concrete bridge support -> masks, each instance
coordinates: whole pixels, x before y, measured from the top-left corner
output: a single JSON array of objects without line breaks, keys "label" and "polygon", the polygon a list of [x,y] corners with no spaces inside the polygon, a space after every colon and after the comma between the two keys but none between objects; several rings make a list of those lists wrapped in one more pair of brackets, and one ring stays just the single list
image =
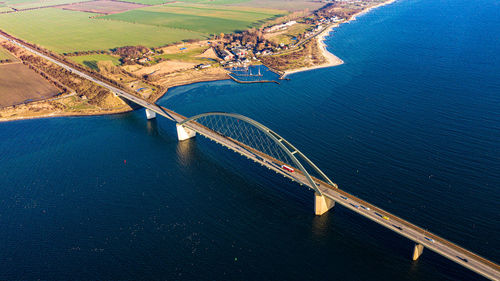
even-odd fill
[{"label": "concrete bridge support", "polygon": [[188,128],[184,126],[177,124],[176,125],[178,137],[178,140],[181,141],[195,137],[196,133],[195,131]]},{"label": "concrete bridge support", "polygon": [[146,116],[148,120],[156,118],[156,112],[153,111],[147,108],[146,109]]},{"label": "concrete bridge support", "polygon": [[425,247],[421,244],[415,244],[413,255],[413,259],[414,261],[418,259],[422,253],[424,248]]},{"label": "concrete bridge support", "polygon": [[332,200],[324,196],[319,194],[320,193],[315,192],[315,214],[318,215],[322,215],[332,208],[335,205],[335,201]]}]

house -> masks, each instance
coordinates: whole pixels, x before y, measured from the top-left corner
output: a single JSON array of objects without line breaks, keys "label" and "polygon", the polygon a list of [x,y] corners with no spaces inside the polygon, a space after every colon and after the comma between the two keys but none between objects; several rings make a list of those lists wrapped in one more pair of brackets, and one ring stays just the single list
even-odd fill
[{"label": "house", "polygon": [[234,55],[226,49],[224,49],[223,52],[223,58],[225,61],[229,61],[234,59]]},{"label": "house", "polygon": [[196,65],[195,68],[199,69],[203,69],[208,68],[212,65],[209,64],[198,64],[200,65]]},{"label": "house", "polygon": [[272,50],[266,49],[262,51],[262,55],[264,56],[266,55],[270,55],[274,52],[270,51]]},{"label": "house", "polygon": [[236,47],[237,48],[233,48],[232,51],[233,54],[240,58],[246,57],[248,53],[248,50],[244,48]]}]

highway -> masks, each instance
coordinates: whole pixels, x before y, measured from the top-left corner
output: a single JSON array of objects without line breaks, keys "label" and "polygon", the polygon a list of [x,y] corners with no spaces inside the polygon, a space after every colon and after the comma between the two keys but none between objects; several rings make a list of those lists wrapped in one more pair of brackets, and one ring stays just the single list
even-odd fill
[{"label": "highway", "polygon": [[[500,280],[500,267],[496,264],[421,228],[348,193],[318,179],[313,178],[323,195],[341,205],[371,220],[376,223],[409,239],[483,276],[492,280]],[[225,136],[194,121],[184,123],[184,126],[213,141],[281,175],[308,187],[312,188],[305,175],[298,171],[290,172],[281,168],[282,163],[272,157]],[[94,82],[108,89],[119,96],[137,104],[178,123],[186,119],[186,117],[135,96],[77,70],[59,61],[41,53],[12,39],[0,34],[1,37],[78,75]]]},{"label": "highway", "polygon": [[[500,280],[500,267],[496,264],[446,240],[369,203],[318,179],[313,178],[323,195],[351,210],[421,245],[483,276],[492,280]],[[312,188],[304,175],[297,171],[289,172],[281,168],[281,162],[259,151],[253,149],[230,138],[223,136],[216,132],[196,122],[189,122],[184,125],[211,140],[234,151],[247,158],[264,166],[273,171],[299,183]]]}]

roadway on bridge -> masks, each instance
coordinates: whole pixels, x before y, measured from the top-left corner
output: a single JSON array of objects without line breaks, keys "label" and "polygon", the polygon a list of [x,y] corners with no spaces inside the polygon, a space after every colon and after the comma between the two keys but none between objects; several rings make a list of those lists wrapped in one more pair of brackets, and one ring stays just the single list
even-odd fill
[{"label": "roadway on bridge", "polygon": [[[500,267],[496,264],[444,239],[383,210],[331,185],[317,179],[314,179],[324,196],[365,217],[428,248],[469,269],[487,278],[494,280],[500,280]],[[279,174],[312,188],[303,174],[299,172],[289,172],[282,169],[281,163],[272,157],[248,147],[234,140],[224,136],[196,122],[187,122],[185,126],[210,139],[262,165]],[[61,62],[0,34],[1,37],[78,75],[104,87],[124,98],[178,123],[186,119],[186,117],[135,96],[88,75]]]},{"label": "roadway on bridge", "polygon": [[[351,210],[395,232],[444,256],[457,263],[493,280],[500,280],[500,267],[494,263],[487,260],[465,249],[404,220],[358,198],[329,184],[314,178],[314,180],[323,194],[325,196]],[[290,172],[281,168],[282,163],[272,157],[247,147],[230,138],[224,136],[196,122],[188,122],[183,125],[210,139],[262,165],[275,172],[309,187],[312,188],[307,179],[301,172]]]}]

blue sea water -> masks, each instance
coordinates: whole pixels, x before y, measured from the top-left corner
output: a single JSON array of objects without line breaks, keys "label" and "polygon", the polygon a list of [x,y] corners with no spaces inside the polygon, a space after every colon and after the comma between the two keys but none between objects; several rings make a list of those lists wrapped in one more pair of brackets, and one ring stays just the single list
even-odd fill
[{"label": "blue sea water", "polygon": [[[0,123],[0,279],[12,280],[125,279],[206,280],[477,280],[481,277],[428,250],[415,263],[410,260],[413,247],[411,242],[339,206],[320,218],[313,215],[312,193],[202,138],[178,143],[174,124],[162,118],[146,122],[143,109],[131,113],[109,116],[57,118]],[[171,89],[158,103],[187,116],[209,111],[229,111],[249,116],[276,131],[300,149],[343,189],[494,261],[500,262],[500,57],[500,4],[493,0],[402,0],[375,10],[335,30],[326,40],[328,49],[345,61],[344,65],[291,75],[283,84],[237,84],[231,81],[200,83]]]}]

